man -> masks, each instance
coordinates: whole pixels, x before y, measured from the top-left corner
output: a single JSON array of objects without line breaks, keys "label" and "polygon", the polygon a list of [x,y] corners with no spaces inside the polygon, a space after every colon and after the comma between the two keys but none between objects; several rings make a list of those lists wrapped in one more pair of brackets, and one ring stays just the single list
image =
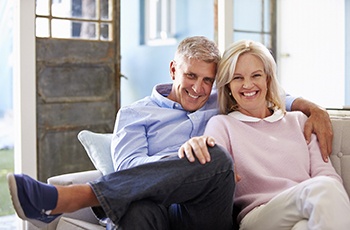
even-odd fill
[{"label": "man", "polygon": [[[209,148],[209,156],[198,156],[196,161],[191,155],[188,159],[176,157],[181,145],[191,137],[202,135],[207,121],[217,113],[216,95],[210,93],[215,80],[217,63],[220,59],[220,54],[215,44],[204,37],[198,36],[185,39],[179,45],[174,58],[170,65],[170,74],[174,84],[156,85],[151,96],[120,109],[117,116],[111,148],[116,172],[85,185],[61,186],[51,186],[36,181],[25,175],[9,175],[8,180],[14,206],[19,216],[37,225],[50,222],[62,213],[75,211],[84,207],[95,207],[94,211],[102,210],[112,222],[124,229],[232,229],[232,218],[233,196],[235,186],[232,159],[225,151],[216,146]],[[302,99],[296,99],[293,103],[293,109],[301,108],[310,118],[306,133],[306,139],[312,130],[319,134],[320,142],[327,136],[325,131],[331,127],[327,113],[315,105]]]}]

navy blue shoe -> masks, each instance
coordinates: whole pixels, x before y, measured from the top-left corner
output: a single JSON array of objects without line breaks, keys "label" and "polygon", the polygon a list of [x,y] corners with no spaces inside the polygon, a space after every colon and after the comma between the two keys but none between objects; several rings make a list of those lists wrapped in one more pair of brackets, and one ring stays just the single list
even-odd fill
[{"label": "navy blue shoe", "polygon": [[58,199],[58,194],[57,190],[54,186],[50,185],[37,181],[30,177],[26,175],[22,174],[8,174],[7,177],[10,192],[13,205],[17,214],[21,219],[26,220],[38,227],[41,228],[51,222],[55,219],[61,215],[48,215],[46,212],[52,210],[56,207]]}]

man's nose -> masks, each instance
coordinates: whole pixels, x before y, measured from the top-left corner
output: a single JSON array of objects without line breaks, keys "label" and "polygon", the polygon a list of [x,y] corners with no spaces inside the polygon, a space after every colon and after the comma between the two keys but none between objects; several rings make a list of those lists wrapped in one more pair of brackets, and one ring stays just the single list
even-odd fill
[{"label": "man's nose", "polygon": [[199,80],[198,80],[194,83],[196,84],[193,84],[192,88],[195,93],[201,93],[202,87],[202,82]]}]

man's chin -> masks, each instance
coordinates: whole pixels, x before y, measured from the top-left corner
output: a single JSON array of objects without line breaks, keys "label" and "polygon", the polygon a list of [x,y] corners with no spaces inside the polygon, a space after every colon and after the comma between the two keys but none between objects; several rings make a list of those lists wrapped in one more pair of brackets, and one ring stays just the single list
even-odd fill
[{"label": "man's chin", "polygon": [[191,105],[186,105],[186,107],[182,107],[187,111],[192,112],[194,112],[198,110],[203,107],[204,103],[203,104]]}]

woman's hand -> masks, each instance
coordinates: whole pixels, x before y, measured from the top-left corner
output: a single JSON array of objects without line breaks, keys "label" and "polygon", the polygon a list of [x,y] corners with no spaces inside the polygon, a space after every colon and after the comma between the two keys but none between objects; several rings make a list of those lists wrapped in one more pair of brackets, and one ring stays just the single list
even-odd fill
[{"label": "woman's hand", "polygon": [[178,153],[179,158],[184,158],[186,155],[186,157],[190,162],[194,162],[196,158],[197,158],[200,163],[203,164],[210,162],[211,158],[208,150],[208,146],[212,147],[215,145],[215,141],[212,137],[204,136],[200,136],[198,137],[194,137],[189,140],[182,145],[179,150]]}]

